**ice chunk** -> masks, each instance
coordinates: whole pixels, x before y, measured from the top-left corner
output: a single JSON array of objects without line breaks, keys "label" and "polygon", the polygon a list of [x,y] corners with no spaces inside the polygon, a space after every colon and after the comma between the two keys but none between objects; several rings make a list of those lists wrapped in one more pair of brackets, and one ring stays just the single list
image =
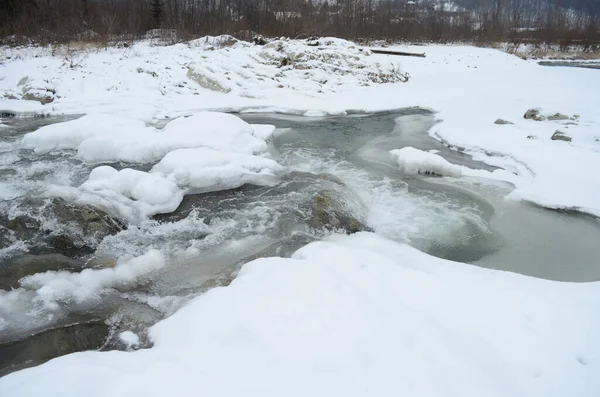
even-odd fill
[{"label": "ice chunk", "polygon": [[436,154],[416,149],[412,147],[403,147],[405,148],[389,151],[396,159],[401,170],[408,174],[426,174],[440,176],[460,177],[462,174],[462,167],[450,163],[440,156]]},{"label": "ice chunk", "polygon": [[161,162],[152,168],[152,173],[160,173],[177,182],[180,187],[188,188],[196,192],[202,192],[235,188],[247,183],[258,185],[271,185],[275,180],[276,174],[284,169],[276,161],[263,157],[245,154],[221,152],[210,148],[203,147],[194,149],[181,149],[168,153]]}]

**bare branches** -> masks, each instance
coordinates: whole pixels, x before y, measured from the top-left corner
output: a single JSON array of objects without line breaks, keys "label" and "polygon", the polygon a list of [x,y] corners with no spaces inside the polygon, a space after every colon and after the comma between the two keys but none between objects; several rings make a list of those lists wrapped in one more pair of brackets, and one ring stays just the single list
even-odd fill
[{"label": "bare branches", "polygon": [[561,43],[584,42],[590,45],[599,43],[598,18],[600,14],[600,5],[576,8],[576,0],[454,0],[450,2],[427,0],[101,0],[1,0],[0,5],[0,38],[26,37],[42,43],[57,42],[64,43],[86,35],[86,40],[105,40],[116,35],[132,38],[141,38],[151,29],[176,30],[181,37],[252,31],[267,36],[323,36],[332,35],[353,39],[376,40],[400,40],[445,42],[456,41],[500,41]]}]

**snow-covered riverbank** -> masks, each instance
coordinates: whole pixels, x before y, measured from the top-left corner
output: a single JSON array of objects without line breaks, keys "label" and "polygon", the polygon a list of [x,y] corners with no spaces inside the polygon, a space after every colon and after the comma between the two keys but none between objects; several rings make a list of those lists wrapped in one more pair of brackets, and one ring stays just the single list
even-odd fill
[{"label": "snow-covered riverbank", "polygon": [[300,249],[291,259],[267,258],[248,263],[230,287],[212,289],[151,329],[155,347],[134,352],[83,352],[59,358],[38,367],[0,378],[2,397],[131,396],[308,396],[395,396],[400,395],[423,396],[595,396],[600,389],[600,382],[595,375],[600,354],[598,311],[600,299],[599,283],[585,284],[557,283],[440,260],[372,234],[362,233],[350,236],[335,236]]}]

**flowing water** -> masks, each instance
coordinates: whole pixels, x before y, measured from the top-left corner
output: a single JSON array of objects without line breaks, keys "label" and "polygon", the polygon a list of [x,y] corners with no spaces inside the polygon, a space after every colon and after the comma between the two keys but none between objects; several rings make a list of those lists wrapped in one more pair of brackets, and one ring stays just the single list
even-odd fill
[{"label": "flowing water", "polygon": [[[552,280],[584,282],[600,280],[600,221],[588,217],[542,209],[532,205],[504,200],[513,187],[496,181],[472,178],[456,179],[406,176],[401,173],[388,151],[408,146],[424,150],[435,150],[450,162],[480,169],[494,169],[461,153],[447,148],[426,134],[434,122],[432,114],[416,108],[390,113],[318,118],[257,114],[240,115],[248,122],[274,124],[279,128],[271,144],[272,156],[289,170],[274,187],[243,186],[233,190],[186,196],[176,212],[158,216],[99,240],[82,232],[81,225],[63,225],[48,210],[47,199],[40,199],[47,187],[53,185],[79,186],[95,165],[83,164],[67,151],[38,156],[30,151],[20,149],[20,140],[23,134],[45,124],[65,120],[56,118],[3,120],[5,126],[0,128],[0,215],[7,220],[26,213],[51,233],[77,233],[97,251],[82,258],[83,267],[97,267],[120,255],[142,255],[153,247],[167,254],[168,265],[134,288],[103,290],[99,299],[68,302],[52,309],[40,303],[34,291],[20,290],[0,292],[0,366],[0,375],[72,351],[95,348],[123,348],[115,334],[131,329],[142,337],[142,346],[146,346],[145,331],[150,325],[170,314],[188,300],[212,287],[229,283],[243,263],[262,256],[289,256],[298,248],[329,234],[355,228],[373,231],[394,240],[407,243],[435,256]],[[28,251],[34,252],[35,238],[26,242],[0,233],[0,270]],[[322,217],[323,205],[343,216],[342,222],[332,223]],[[149,165],[110,164],[116,168],[130,167],[148,171]],[[64,339],[78,342],[63,348],[47,349],[43,346],[61,346]]]}]

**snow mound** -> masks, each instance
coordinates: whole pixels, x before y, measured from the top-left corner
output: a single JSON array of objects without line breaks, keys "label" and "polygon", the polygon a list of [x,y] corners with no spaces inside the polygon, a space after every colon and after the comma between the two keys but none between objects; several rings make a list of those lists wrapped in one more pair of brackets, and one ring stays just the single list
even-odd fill
[{"label": "snow mound", "polygon": [[188,117],[182,117],[172,121],[161,131],[153,129],[124,131],[120,134],[112,134],[93,137],[82,142],[78,150],[78,157],[87,162],[105,162],[120,161],[134,163],[150,163],[159,160],[168,153],[177,149],[185,148],[208,147],[226,151],[245,153],[261,153],[267,150],[266,140],[271,136],[276,127],[260,125],[255,128],[234,115],[216,112],[200,112]]},{"label": "snow mound", "polygon": [[142,135],[146,133],[150,130],[142,121],[111,115],[91,114],[71,121],[44,126],[33,132],[25,135],[22,142],[24,149],[32,149],[38,154],[43,154],[54,150],[77,149],[81,143],[88,139],[96,136],[109,135],[119,136],[121,134],[135,134]]},{"label": "snow mound", "polygon": [[331,395],[356,396],[374,395],[447,396],[591,396],[600,394],[600,382],[593,364],[600,356],[600,341],[588,336],[600,333],[597,309],[600,293],[600,283],[558,283],[465,265],[429,256],[411,248],[365,232],[349,236],[338,236],[303,247],[290,258],[266,258],[247,263],[231,286],[210,290],[149,330],[155,347],[135,352],[84,352],[63,356],[40,366],[0,377],[4,397],[69,396],[196,395],[200,383],[204,394],[217,397],[239,395],[282,396]]},{"label": "snow mound", "polygon": [[273,160],[253,155],[221,152],[211,148],[202,147],[194,149],[181,149],[169,153],[152,169],[151,173],[159,173],[176,182],[180,187],[189,189],[194,192],[203,192],[235,188],[247,183],[257,185],[272,185],[275,181],[276,174],[282,171],[283,167]]},{"label": "snow mound", "polygon": [[440,176],[460,177],[462,175],[463,167],[451,164],[442,157],[434,153],[424,151],[411,147],[403,147],[405,148],[389,151],[396,159],[401,170],[408,174],[422,174]]},{"label": "snow mound", "polygon": [[[314,95],[330,92],[342,91],[351,87],[407,81],[408,77],[394,61],[384,63],[372,56],[370,51],[362,49],[352,42],[335,38],[323,38],[316,41],[306,41],[283,39],[271,41],[264,46],[255,46],[239,43],[232,48],[225,48],[209,52],[204,55],[206,61],[192,62],[188,65],[188,77],[204,88],[214,91],[253,97],[260,96],[261,90],[285,88]],[[236,61],[232,65],[232,57]]]},{"label": "snow mound", "polygon": [[94,269],[85,269],[79,273],[74,273],[63,271],[58,272],[52,271],[31,275],[20,280],[20,285],[27,290],[35,290],[36,300],[43,302],[48,308],[58,308],[58,303],[79,303],[89,300],[100,299],[103,291],[110,288],[120,287],[133,285],[144,280],[144,277],[166,266],[164,257],[158,250],[150,250],[145,254],[122,263],[118,263],[114,268]]},{"label": "snow mound", "polygon": [[119,171],[109,166],[103,166],[93,169],[87,181],[83,183],[74,197],[77,201],[84,202],[103,208],[109,208],[127,218],[137,219],[161,213],[173,212],[180,205],[184,193],[175,182],[169,180],[160,175],[148,173],[131,169],[124,169]]},{"label": "snow mound", "polygon": [[275,161],[265,157],[268,153],[268,142],[275,133],[275,127],[271,125],[250,125],[234,115],[215,112],[201,112],[189,117],[182,117],[172,121],[161,131],[148,127],[102,134],[102,129],[97,125],[95,135],[83,140],[79,125],[85,125],[89,120],[80,123],[68,122],[65,129],[61,129],[61,124],[57,124],[53,134],[37,133],[36,141],[30,145],[43,149],[60,146],[73,148],[78,146],[78,157],[85,161],[93,163],[118,161],[136,163],[152,163],[160,160],[149,173],[126,168],[120,171],[108,166],[97,167],[90,174],[89,179],[78,188],[54,186],[51,194],[81,203],[97,206],[132,222],[137,222],[151,215],[173,212],[178,206],[186,193],[211,191],[235,188],[247,183],[258,185],[272,185],[283,168]]}]

